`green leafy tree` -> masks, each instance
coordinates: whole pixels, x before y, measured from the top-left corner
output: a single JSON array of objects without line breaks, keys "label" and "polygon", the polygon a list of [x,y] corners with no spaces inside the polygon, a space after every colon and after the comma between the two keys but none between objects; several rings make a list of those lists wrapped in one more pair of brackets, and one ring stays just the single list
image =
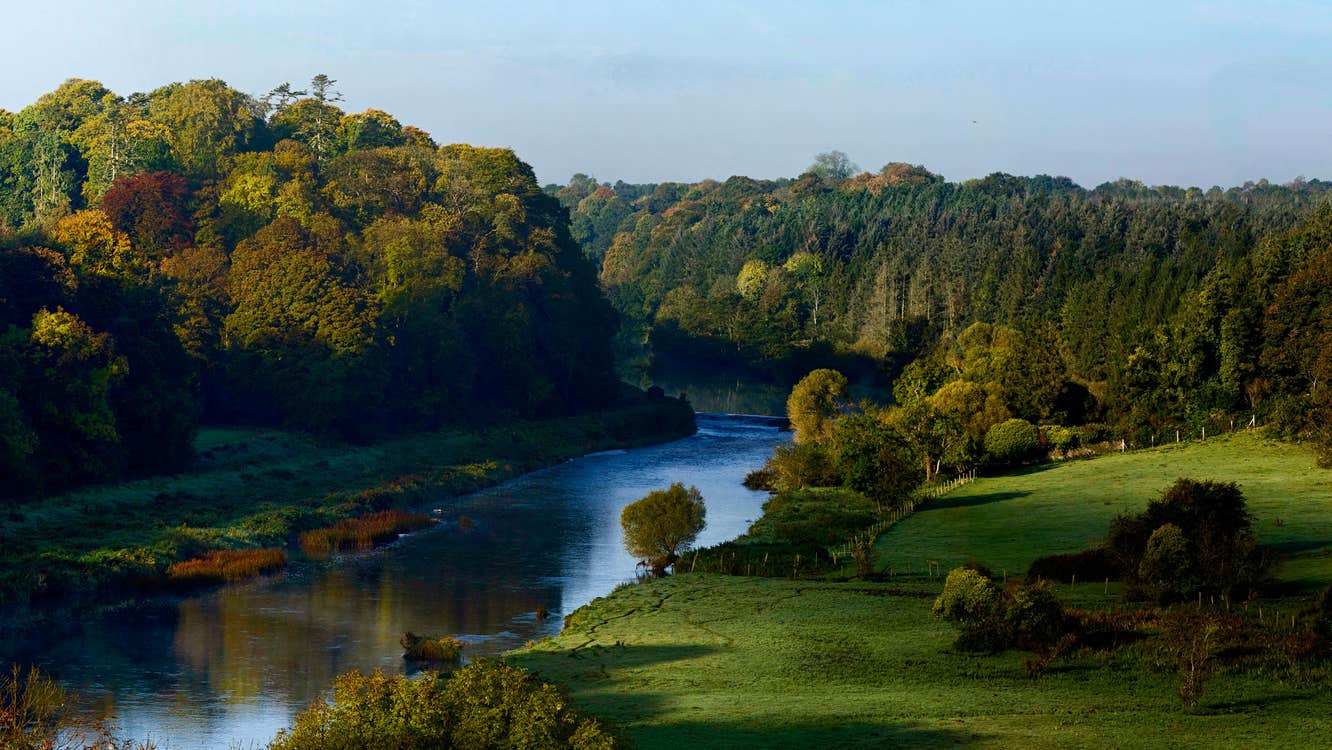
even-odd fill
[{"label": "green leafy tree", "polygon": [[920,458],[906,439],[895,430],[873,415],[861,414],[839,419],[834,425],[829,443],[832,456],[845,485],[865,495],[874,501],[879,511],[899,505],[917,488],[924,477]]},{"label": "green leafy tree", "polygon": [[831,434],[834,421],[848,397],[846,377],[836,370],[818,369],[809,373],[794,386],[786,404],[788,419],[794,431],[796,442],[824,442]]},{"label": "green leafy tree", "polygon": [[662,574],[695,539],[705,526],[706,508],[701,494],[695,486],[687,488],[681,483],[673,483],[668,489],[654,491],[623,508],[620,520],[626,548],[630,554],[645,561],[654,573]]},{"label": "green leafy tree", "polygon": [[814,161],[805,171],[814,174],[826,181],[834,181],[847,179],[855,174],[859,169],[844,152],[833,150],[832,151],[820,153],[815,156]]}]

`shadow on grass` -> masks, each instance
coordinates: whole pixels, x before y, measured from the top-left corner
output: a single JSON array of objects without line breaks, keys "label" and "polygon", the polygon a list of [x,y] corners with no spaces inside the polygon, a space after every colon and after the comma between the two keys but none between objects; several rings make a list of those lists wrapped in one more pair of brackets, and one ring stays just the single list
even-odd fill
[{"label": "shadow on grass", "polygon": [[656,646],[609,644],[598,643],[578,649],[554,651],[529,651],[506,656],[505,661],[541,674],[557,682],[564,683],[573,671],[576,679],[586,679],[599,673],[605,678],[605,667],[610,666],[616,669],[629,668],[639,669],[668,662],[697,658],[714,653],[717,649],[709,646],[691,645]]},{"label": "shadow on grass", "polygon": [[1032,493],[1025,491],[1019,492],[998,492],[967,496],[954,499],[944,498],[927,504],[917,513],[926,513],[936,510],[970,507],[983,505],[1021,498]]},{"label": "shadow on grass", "polygon": [[769,748],[793,748],[801,750],[812,748],[953,748],[982,743],[987,739],[978,733],[956,729],[923,727],[889,721],[877,722],[856,721],[819,723],[804,723],[789,718],[772,720],[770,724],[761,719],[743,722],[729,721],[682,721],[638,727],[623,732],[639,750],[677,750],[682,747]]},{"label": "shadow on grass", "polygon": [[1264,545],[1286,556],[1313,558],[1332,556],[1332,539],[1318,539],[1296,540],[1272,543]]}]

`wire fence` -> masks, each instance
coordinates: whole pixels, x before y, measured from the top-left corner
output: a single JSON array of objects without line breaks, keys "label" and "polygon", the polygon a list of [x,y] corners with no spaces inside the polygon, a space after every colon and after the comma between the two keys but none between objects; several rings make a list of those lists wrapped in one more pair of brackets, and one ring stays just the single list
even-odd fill
[{"label": "wire fence", "polygon": [[929,501],[940,498],[957,488],[975,480],[976,473],[973,469],[947,481],[926,483],[903,503],[897,506],[878,522],[863,530],[844,543],[828,549],[835,566],[841,559],[851,557],[858,545],[865,544],[872,545],[883,532],[897,523],[913,514],[918,509]]}]

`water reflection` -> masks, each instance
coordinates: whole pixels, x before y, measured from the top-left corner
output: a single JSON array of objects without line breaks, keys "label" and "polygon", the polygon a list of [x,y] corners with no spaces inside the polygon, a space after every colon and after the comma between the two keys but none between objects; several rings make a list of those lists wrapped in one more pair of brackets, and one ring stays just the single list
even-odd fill
[{"label": "water reflection", "polygon": [[[404,538],[390,547],[329,562],[296,561],[281,576],[89,621],[76,632],[57,638],[34,635],[19,643],[0,644],[4,657],[37,663],[65,684],[110,708],[130,736],[167,738],[175,748],[215,748],[266,741],[309,701],[326,691],[337,674],[353,669],[404,670],[398,639],[403,631],[451,633],[467,642],[466,656],[497,654],[559,630],[562,616],[634,575],[634,561],[621,549],[618,509],[647,492],[676,480],[698,485],[708,504],[708,525],[699,542],[713,544],[740,534],[759,513],[764,495],[746,490],[739,481],[785,438],[769,421],[701,416],[697,435],[666,445],[594,455],[539,472],[445,505],[446,515],[456,520]],[[551,612],[544,623],[534,616],[539,606]],[[470,528],[455,522],[461,514],[471,519]]]}]

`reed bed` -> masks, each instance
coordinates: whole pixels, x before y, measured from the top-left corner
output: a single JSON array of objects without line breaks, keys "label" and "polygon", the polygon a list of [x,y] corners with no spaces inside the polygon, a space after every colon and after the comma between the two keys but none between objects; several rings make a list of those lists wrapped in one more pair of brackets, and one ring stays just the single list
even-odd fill
[{"label": "reed bed", "polygon": [[343,550],[368,548],[397,538],[399,534],[417,530],[426,526],[431,522],[427,515],[395,510],[385,510],[359,517],[340,521],[334,526],[310,530],[299,535],[298,544],[305,553],[313,556],[324,555]]},{"label": "reed bed", "polygon": [[283,550],[275,548],[236,550],[219,550],[208,552],[198,557],[172,564],[167,569],[168,581],[185,584],[233,582],[250,578],[282,569],[287,564],[287,555]]}]

